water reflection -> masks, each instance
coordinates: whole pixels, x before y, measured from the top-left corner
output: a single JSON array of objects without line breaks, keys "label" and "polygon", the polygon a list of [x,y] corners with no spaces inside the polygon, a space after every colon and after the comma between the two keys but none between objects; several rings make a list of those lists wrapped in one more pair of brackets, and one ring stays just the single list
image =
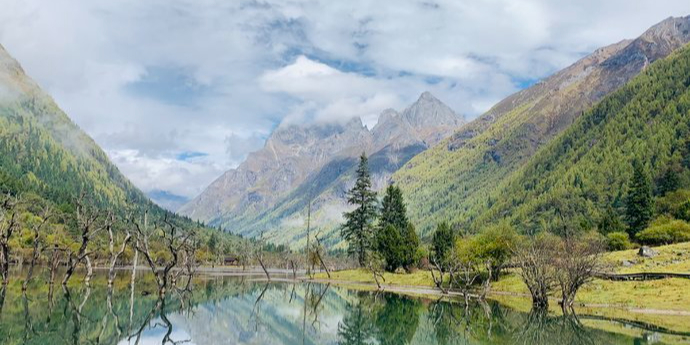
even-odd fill
[{"label": "water reflection", "polygon": [[[497,303],[471,303],[467,305],[460,301],[418,299],[383,293],[356,292],[323,284],[268,283],[239,278],[202,277],[194,282],[195,288],[192,293],[183,290],[171,291],[165,299],[159,299],[154,278],[142,276],[132,290],[127,278],[117,278],[111,290],[107,288],[106,277],[96,274],[90,288],[76,284],[50,295],[49,287],[41,283],[39,277],[22,293],[20,283],[7,285],[4,307],[0,320],[0,337],[4,344],[297,344],[410,344],[436,344],[441,345],[464,344],[633,344],[645,342],[644,338],[679,343],[687,342],[687,337],[668,338],[664,333],[635,332],[635,324],[630,324],[621,332],[609,332],[592,328],[584,319],[573,316],[555,316],[542,313],[522,313],[503,307]],[[619,323],[611,322],[602,328],[614,330]],[[44,278],[49,279],[49,273],[43,273]]]}]

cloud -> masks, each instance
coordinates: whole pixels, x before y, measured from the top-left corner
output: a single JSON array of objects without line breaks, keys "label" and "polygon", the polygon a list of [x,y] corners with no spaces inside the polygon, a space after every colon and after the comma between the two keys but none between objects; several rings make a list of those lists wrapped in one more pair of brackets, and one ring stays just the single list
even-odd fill
[{"label": "cloud", "polygon": [[[688,15],[687,0],[643,1],[610,0],[604,1],[586,0],[575,2],[545,0],[439,1],[377,1],[375,6],[369,1],[306,1],[136,0],[104,1],[52,0],[0,0],[0,41],[36,81],[51,94],[71,118],[104,148],[125,174],[144,190],[161,189],[191,198],[225,170],[238,165],[250,152],[262,147],[262,141],[282,122],[331,121],[360,116],[368,126],[376,122],[377,113],[388,107],[399,109],[414,101],[425,89],[471,119],[505,96],[569,64],[598,47],[637,36],[647,28],[669,16]],[[207,156],[183,160],[175,158],[190,152],[204,152]]]}]

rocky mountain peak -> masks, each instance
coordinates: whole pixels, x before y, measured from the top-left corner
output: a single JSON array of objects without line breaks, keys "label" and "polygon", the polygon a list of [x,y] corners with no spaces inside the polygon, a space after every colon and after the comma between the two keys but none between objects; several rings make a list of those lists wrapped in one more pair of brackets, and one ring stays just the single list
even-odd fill
[{"label": "rocky mountain peak", "polygon": [[417,129],[441,127],[459,127],[464,121],[463,117],[457,114],[449,107],[442,102],[427,91],[421,94],[418,100],[413,104],[402,112],[401,116],[409,125]]},{"label": "rocky mountain peak", "polygon": [[681,39],[684,37],[686,42],[690,36],[690,15],[683,17],[670,17],[648,29],[640,38],[650,41]]}]

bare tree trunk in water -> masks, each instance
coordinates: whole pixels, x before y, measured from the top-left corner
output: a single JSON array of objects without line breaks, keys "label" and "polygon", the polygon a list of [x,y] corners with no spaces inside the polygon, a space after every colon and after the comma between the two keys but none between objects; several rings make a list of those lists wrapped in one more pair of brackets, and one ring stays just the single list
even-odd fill
[{"label": "bare tree trunk in water", "polygon": [[86,273],[84,281],[84,283],[90,290],[90,285],[91,279],[93,275],[93,270],[92,266],[91,261],[88,255],[87,254],[84,258],[85,260],[87,272]]}]

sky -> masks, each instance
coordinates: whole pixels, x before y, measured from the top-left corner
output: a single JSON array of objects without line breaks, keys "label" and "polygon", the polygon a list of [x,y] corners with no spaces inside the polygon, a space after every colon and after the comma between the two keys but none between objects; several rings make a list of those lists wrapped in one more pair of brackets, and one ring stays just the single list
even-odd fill
[{"label": "sky", "polygon": [[248,153],[261,148],[273,129],[282,124],[342,121],[359,115],[369,127],[376,123],[378,114],[386,108],[403,109],[426,90],[471,120],[503,98],[555,72],[600,47],[640,35],[647,28],[668,17],[690,15],[689,1],[595,0],[567,1],[524,0],[422,1],[381,0],[375,1],[111,0],[0,0],[0,42],[22,65],[26,72],[51,94],[63,110],[104,149],[121,171],[145,192],[158,190],[192,199],[225,171],[240,164]]}]

